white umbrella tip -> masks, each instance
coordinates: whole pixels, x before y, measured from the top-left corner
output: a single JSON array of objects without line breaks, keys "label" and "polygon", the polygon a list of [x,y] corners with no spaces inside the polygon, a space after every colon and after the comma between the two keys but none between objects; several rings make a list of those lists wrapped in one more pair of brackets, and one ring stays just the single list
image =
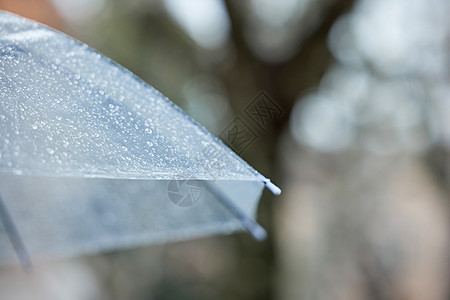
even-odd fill
[{"label": "white umbrella tip", "polygon": [[251,234],[256,240],[261,241],[265,240],[267,237],[267,233],[265,229],[261,226],[255,222],[251,226],[247,226],[247,228]]},{"label": "white umbrella tip", "polygon": [[262,175],[259,175],[260,178],[264,183],[269,190],[275,195],[280,195],[281,193],[281,189],[273,183],[272,183],[270,179],[267,178]]},{"label": "white umbrella tip", "polygon": [[275,195],[280,195],[281,193],[281,189],[277,186],[271,182],[270,183],[270,179],[268,182],[265,182],[267,188]]}]

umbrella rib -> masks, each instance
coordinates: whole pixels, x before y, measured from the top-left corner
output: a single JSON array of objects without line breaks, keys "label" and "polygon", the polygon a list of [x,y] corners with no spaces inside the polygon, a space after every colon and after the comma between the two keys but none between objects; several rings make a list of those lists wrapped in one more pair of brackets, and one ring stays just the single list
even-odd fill
[{"label": "umbrella rib", "polygon": [[216,196],[220,203],[238,219],[241,223],[251,234],[255,239],[261,241],[267,238],[267,234],[266,230],[255,221],[250,218],[230,201],[226,195],[217,188],[214,184],[209,182],[205,182],[208,187],[209,191],[212,192],[214,196]]},{"label": "umbrella rib", "polygon": [[31,270],[32,264],[28,253],[26,249],[18,231],[5,205],[1,196],[0,197],[0,219],[6,232],[11,243],[24,270],[28,271]]}]

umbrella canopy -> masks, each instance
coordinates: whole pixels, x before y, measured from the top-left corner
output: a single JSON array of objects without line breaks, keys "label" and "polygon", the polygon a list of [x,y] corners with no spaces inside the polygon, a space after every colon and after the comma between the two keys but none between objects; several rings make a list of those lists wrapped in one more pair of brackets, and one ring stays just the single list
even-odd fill
[{"label": "umbrella canopy", "polygon": [[96,252],[217,234],[226,234],[247,229],[257,238],[264,238],[265,232],[254,220],[258,202],[265,184],[277,194],[280,190],[160,93],[128,71],[80,42],[35,22],[7,13],[0,12],[0,220],[0,261],[12,260],[18,254],[23,261],[29,257],[44,258]]}]

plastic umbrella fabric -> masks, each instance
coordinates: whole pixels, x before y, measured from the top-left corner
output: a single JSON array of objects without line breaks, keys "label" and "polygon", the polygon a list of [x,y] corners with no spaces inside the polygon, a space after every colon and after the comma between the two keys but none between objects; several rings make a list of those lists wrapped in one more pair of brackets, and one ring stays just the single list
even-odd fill
[{"label": "plastic umbrella fabric", "polygon": [[0,261],[12,261],[18,255],[24,264],[29,259],[48,258],[126,248],[217,234],[227,234],[248,229],[256,238],[264,238],[266,232],[254,221],[258,202],[265,184],[277,194],[280,190],[217,139],[189,117],[160,93],[125,69],[76,40],[37,23],[8,13],[0,13]]}]

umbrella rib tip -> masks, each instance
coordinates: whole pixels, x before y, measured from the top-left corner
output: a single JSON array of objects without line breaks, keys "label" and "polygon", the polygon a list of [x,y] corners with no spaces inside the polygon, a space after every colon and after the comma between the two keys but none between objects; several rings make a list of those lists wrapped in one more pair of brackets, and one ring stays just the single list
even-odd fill
[{"label": "umbrella rib tip", "polygon": [[267,237],[267,233],[265,229],[257,223],[255,221],[255,225],[247,227],[247,229],[254,238],[258,241],[262,241],[266,239]]},{"label": "umbrella rib tip", "polygon": [[267,178],[260,174],[259,173],[259,178],[263,181],[267,188],[275,195],[280,195],[281,193],[281,189],[273,183],[272,183],[270,179]]}]

